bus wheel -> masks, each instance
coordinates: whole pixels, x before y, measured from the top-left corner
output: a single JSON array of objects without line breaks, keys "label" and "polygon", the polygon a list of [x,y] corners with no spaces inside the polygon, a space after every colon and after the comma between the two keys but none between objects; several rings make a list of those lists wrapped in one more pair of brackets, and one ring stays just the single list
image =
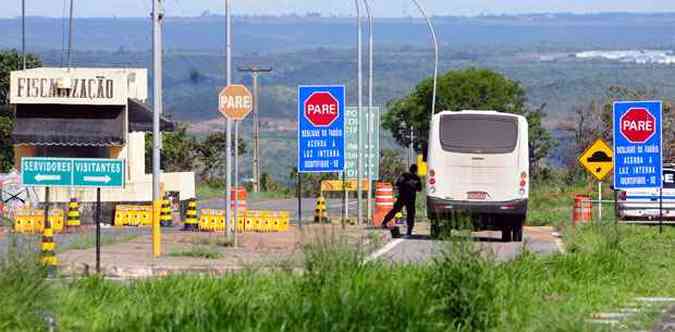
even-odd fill
[{"label": "bus wheel", "polygon": [[509,221],[501,226],[501,241],[504,242],[510,242],[512,241],[512,237],[513,227]]},{"label": "bus wheel", "polygon": [[431,219],[430,231],[430,235],[432,239],[438,239],[440,235],[440,219],[436,217]]},{"label": "bus wheel", "polygon": [[512,226],[513,232],[513,241],[520,242],[524,241],[523,240],[523,226],[525,218],[526,217],[520,216],[518,216],[514,218]]}]

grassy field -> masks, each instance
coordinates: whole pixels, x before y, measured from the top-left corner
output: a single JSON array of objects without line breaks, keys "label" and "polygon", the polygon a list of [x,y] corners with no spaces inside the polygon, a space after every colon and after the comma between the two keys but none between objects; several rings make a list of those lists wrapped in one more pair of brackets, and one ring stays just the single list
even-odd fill
[{"label": "grassy field", "polygon": [[668,227],[663,235],[654,229],[602,224],[565,231],[568,254],[545,257],[526,254],[511,263],[501,263],[477,255],[470,243],[459,240],[448,241],[446,254],[431,264],[394,266],[376,262],[363,264],[363,253],[337,244],[324,244],[305,248],[304,274],[280,271],[274,272],[249,271],[224,277],[173,276],[161,279],[119,283],[93,277],[70,281],[52,282],[39,277],[42,271],[30,258],[5,258],[0,269],[0,330],[42,330],[51,318],[60,331],[387,331],[397,330],[420,331],[573,331],[598,330],[586,322],[592,313],[620,308],[636,296],[675,296],[675,230]]},{"label": "grassy field", "polygon": [[[197,198],[201,200],[222,197],[225,195],[225,191],[224,187],[215,186],[211,186],[203,183],[199,183],[196,188],[196,192]],[[248,195],[248,199],[255,200],[273,199],[282,198],[289,198],[290,196],[280,192],[260,192],[256,193],[250,192],[246,195]]]}]

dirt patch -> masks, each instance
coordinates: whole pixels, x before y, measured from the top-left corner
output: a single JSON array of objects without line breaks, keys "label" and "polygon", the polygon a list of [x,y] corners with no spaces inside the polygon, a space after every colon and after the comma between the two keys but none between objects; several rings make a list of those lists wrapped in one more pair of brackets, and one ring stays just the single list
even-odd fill
[{"label": "dirt patch", "polygon": [[[305,225],[302,230],[292,225],[287,233],[243,233],[238,235],[238,248],[231,247],[229,242],[224,240],[223,233],[203,233],[183,232],[176,230],[162,230],[162,257],[152,257],[152,239],[149,233],[128,242],[114,244],[102,247],[101,260],[102,273],[107,276],[127,278],[136,277],[146,277],[176,273],[191,272],[213,274],[219,274],[246,269],[262,269],[275,268],[294,269],[300,267],[303,258],[301,249],[308,244],[324,241],[341,241],[351,246],[357,246],[369,251],[389,240],[389,232],[368,229],[362,226],[348,226],[343,230],[339,225]],[[69,250],[59,255],[60,270],[66,274],[75,275],[95,273],[95,249]],[[193,249],[198,246],[208,252],[217,251],[219,255],[203,255],[211,258],[197,257]]]}]

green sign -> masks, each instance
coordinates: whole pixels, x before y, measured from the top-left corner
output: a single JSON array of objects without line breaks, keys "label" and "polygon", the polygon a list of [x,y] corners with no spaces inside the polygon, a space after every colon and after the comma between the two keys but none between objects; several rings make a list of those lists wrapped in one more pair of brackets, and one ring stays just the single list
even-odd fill
[{"label": "green sign", "polygon": [[[369,111],[369,107],[363,106],[363,111],[360,118],[361,122],[362,147],[361,152],[364,173],[363,178],[369,178],[376,181],[379,177],[379,170],[380,148],[379,144],[380,114],[380,107],[374,107]],[[345,113],[345,132],[346,138],[345,159],[346,178],[353,179],[357,179],[358,167],[357,161],[358,155],[358,107],[347,107]],[[369,147],[368,143],[368,128],[367,117],[369,114],[371,118],[371,143]],[[368,158],[368,150],[370,150],[370,157]]]},{"label": "green sign", "polygon": [[113,188],[120,188],[124,186],[124,160],[114,159],[91,159],[69,158],[31,158],[22,158],[21,164],[22,178],[22,182],[25,186],[86,187]]}]

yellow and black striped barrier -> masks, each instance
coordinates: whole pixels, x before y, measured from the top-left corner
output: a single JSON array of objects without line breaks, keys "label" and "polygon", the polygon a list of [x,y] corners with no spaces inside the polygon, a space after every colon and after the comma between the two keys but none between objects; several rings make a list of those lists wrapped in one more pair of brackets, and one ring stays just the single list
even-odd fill
[{"label": "yellow and black striped barrier", "polygon": [[172,224],[172,213],[170,201],[165,197],[162,201],[161,203],[160,218],[160,226],[163,227],[170,227]]},{"label": "yellow and black striped barrier", "polygon": [[[238,216],[237,228],[237,232],[284,232],[289,230],[290,216],[287,211],[274,212],[272,211],[261,211],[249,210],[244,214]],[[198,225],[200,231],[211,232],[220,232],[225,230],[225,211],[216,209],[201,209]]]},{"label": "yellow and black striped barrier", "polygon": [[58,263],[55,251],[54,231],[52,227],[52,223],[48,221],[45,225],[43,232],[41,244],[41,260],[42,264],[46,267],[49,274],[53,274],[55,271]]},{"label": "yellow and black striped barrier", "polygon": [[186,214],[186,218],[184,224],[184,231],[199,231],[199,222],[197,216],[197,203],[195,199],[191,199],[188,203]]},{"label": "yellow and black striped barrier", "polygon": [[315,211],[314,220],[315,223],[329,223],[330,221],[328,217],[326,202],[324,197],[323,196],[319,196],[317,200]]},{"label": "yellow and black striped barrier", "polygon": [[80,222],[80,216],[79,203],[76,198],[72,198],[68,204],[68,209],[66,223],[66,230],[74,230],[80,227],[81,223]]}]

